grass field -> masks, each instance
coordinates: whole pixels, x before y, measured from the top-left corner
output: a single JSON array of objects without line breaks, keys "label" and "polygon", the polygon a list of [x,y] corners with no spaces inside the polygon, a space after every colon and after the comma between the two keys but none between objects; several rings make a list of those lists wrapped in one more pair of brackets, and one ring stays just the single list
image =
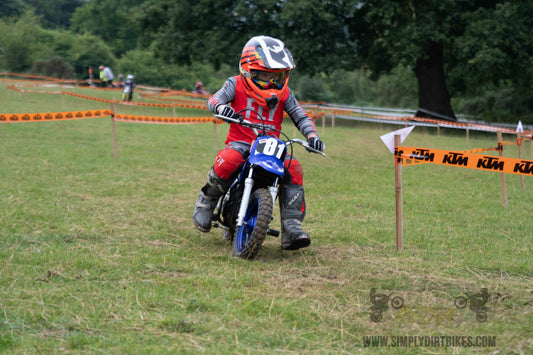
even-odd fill
[{"label": "grass field", "polygon": [[[59,353],[307,354],[402,353],[459,354],[531,354],[533,350],[533,274],[531,253],[533,248],[533,179],[527,176],[522,190],[518,176],[507,176],[508,208],[502,208],[500,174],[426,164],[403,169],[404,250],[395,250],[395,199],[393,158],[378,136],[399,127],[355,124],[318,125],[327,147],[325,158],[299,150],[295,153],[304,166],[307,207],[305,227],[314,241],[309,248],[294,252],[280,251],[280,240],[270,236],[254,261],[236,259],[218,229],[204,235],[194,229],[191,219],[194,203],[215,155],[215,143],[221,149],[228,127],[209,124],[183,125],[156,125],[116,122],[117,158],[113,158],[110,117],[103,118],[56,122],[0,123],[0,354]],[[104,103],[57,95],[15,93],[0,82],[0,113],[47,112],[109,108]],[[471,133],[468,144],[463,132],[442,130],[439,136],[432,130],[417,127],[405,141],[405,145],[458,150],[495,146],[496,134]],[[479,293],[485,287],[490,294],[486,322],[479,322],[473,309],[456,307],[453,300],[462,295]],[[382,309],[380,322],[372,321],[370,293],[374,287],[378,293],[399,295],[404,301],[403,309]],[[206,111],[180,110],[180,114],[206,116]],[[516,156],[516,146],[506,149],[505,156]],[[279,212],[276,207],[274,227],[279,227]],[[160,110],[158,115],[171,116],[173,112]],[[529,158],[529,142],[524,157]]]}]

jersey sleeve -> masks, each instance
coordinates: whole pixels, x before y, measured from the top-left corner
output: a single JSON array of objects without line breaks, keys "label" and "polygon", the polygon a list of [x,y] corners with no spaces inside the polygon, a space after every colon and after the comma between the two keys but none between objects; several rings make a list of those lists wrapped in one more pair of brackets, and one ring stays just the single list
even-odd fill
[{"label": "jersey sleeve", "polygon": [[221,88],[207,100],[207,107],[211,112],[216,114],[216,107],[220,104],[227,104],[233,101],[235,97],[235,93],[236,81],[235,77],[229,77],[225,82]]},{"label": "jersey sleeve", "polygon": [[299,103],[296,99],[291,90],[287,99],[285,103],[284,109],[290,117],[293,122],[303,136],[307,138],[309,134],[313,133],[317,134],[316,128],[311,118],[303,109]]}]

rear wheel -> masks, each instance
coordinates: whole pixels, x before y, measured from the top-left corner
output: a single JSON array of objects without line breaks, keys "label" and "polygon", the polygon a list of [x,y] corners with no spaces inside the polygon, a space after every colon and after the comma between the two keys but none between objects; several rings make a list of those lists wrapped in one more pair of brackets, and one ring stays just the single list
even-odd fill
[{"label": "rear wheel", "polygon": [[270,192],[266,189],[259,189],[253,192],[242,226],[236,230],[233,242],[233,252],[235,256],[246,259],[251,259],[256,255],[266,236],[269,224],[272,218],[273,202]]}]

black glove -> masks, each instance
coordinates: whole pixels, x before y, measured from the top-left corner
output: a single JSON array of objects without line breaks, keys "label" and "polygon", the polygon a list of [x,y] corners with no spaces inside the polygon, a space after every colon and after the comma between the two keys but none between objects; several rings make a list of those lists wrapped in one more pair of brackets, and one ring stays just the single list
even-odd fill
[{"label": "black glove", "polygon": [[311,137],[313,138],[309,138],[307,141],[311,148],[312,148],[321,152],[323,152],[325,148],[325,144],[323,143],[319,137]]},{"label": "black glove", "polygon": [[219,115],[231,118],[238,119],[241,123],[242,121],[242,116],[236,113],[234,109],[230,106],[228,105],[222,104],[217,107],[217,111]]}]

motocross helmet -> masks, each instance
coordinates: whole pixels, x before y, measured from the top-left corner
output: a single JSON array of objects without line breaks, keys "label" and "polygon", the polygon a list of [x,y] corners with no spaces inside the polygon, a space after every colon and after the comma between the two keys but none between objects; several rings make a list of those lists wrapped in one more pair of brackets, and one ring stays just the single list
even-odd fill
[{"label": "motocross helmet", "polygon": [[[295,67],[292,55],[281,40],[266,36],[255,36],[248,41],[244,47],[241,56],[239,67],[240,72],[244,80],[244,84],[246,93],[262,106],[268,109],[274,108],[287,89],[289,77],[289,72]],[[263,80],[257,77],[261,72],[280,73],[267,80]]]}]

